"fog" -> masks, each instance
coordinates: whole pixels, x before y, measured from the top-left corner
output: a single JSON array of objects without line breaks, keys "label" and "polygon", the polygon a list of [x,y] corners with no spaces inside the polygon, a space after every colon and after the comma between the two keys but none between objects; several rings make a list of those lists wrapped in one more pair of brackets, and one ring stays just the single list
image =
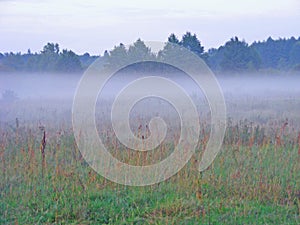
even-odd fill
[{"label": "fog", "polygon": [[[0,74],[0,93],[10,90],[14,91],[18,98],[23,99],[73,99],[78,84],[83,74],[30,74]],[[262,97],[262,98],[276,96],[297,96],[300,92],[300,75],[274,75],[262,76],[248,74],[246,75],[236,76],[225,75],[227,76],[217,76],[217,78],[225,97],[241,97],[244,95]],[[133,80],[144,76],[142,75],[134,76],[122,74],[122,79],[114,79],[114,77],[109,81],[102,93],[106,97],[115,95],[117,90],[120,91],[120,89]],[[168,78],[174,81],[184,88],[189,94],[199,94],[199,89],[197,85],[188,78],[188,76],[182,76],[179,74]]]},{"label": "fog", "polygon": [[15,92],[19,99],[69,99],[73,97],[77,84],[80,79],[81,75],[75,74],[37,74],[39,73],[29,74],[27,73],[23,74],[17,73],[19,74],[0,74],[0,94],[7,90],[11,90]]},{"label": "fog", "polygon": [[[246,119],[260,123],[266,123],[271,120],[280,119],[288,119],[296,124],[300,124],[300,76],[294,75],[259,75],[246,74],[248,75],[233,76],[227,75],[216,77],[219,83],[224,95],[227,112],[227,117],[236,120]],[[82,74],[30,74],[2,74],[0,77],[0,92],[2,95],[0,102],[1,107],[0,112],[1,117],[0,122],[5,122],[13,121],[17,118],[23,118],[24,121],[47,121],[54,117],[56,121],[63,118],[66,122],[71,122],[71,112],[73,99]],[[109,115],[113,100],[125,85],[142,76],[139,74],[134,75],[126,74],[116,74],[107,83],[101,92],[98,97],[97,104],[100,108],[97,112],[100,116],[109,119]],[[161,99],[153,98],[148,98],[137,103],[131,114],[143,118],[148,118],[158,115],[170,120],[170,123],[178,123],[172,120],[173,116],[178,119],[178,116],[172,105]],[[190,95],[202,118],[210,118],[209,106],[200,88],[186,74],[173,74],[166,77],[172,80],[179,85]],[[12,90],[18,98],[13,102],[7,102],[3,94],[6,90]],[[166,89],[165,92],[171,92]],[[145,74],[148,76],[153,74]]]}]

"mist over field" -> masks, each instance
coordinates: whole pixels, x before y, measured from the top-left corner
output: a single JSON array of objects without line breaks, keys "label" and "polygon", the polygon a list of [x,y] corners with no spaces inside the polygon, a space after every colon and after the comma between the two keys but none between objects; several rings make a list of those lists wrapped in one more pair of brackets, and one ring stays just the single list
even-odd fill
[{"label": "mist over field", "polygon": [[[227,117],[236,120],[247,118],[256,122],[265,122],[278,116],[283,119],[288,118],[292,120],[296,123],[299,123],[300,98],[300,78],[297,74],[291,75],[266,75],[248,74],[239,76],[218,75],[217,79],[223,92],[227,109]],[[54,116],[50,113],[44,113],[42,117],[37,113],[42,110],[47,111],[55,110],[56,114],[64,112],[64,119],[70,122],[73,99],[82,74],[28,74],[4,74],[0,76],[0,92],[2,93],[1,106],[1,121],[12,121],[16,118],[27,120],[26,115],[34,119],[40,119]],[[137,78],[148,76],[161,76],[161,74],[140,74],[136,75],[120,73],[116,73],[107,83],[101,92],[98,96],[97,105],[100,107],[97,113],[106,112],[106,119],[110,119],[109,115],[112,104],[117,95],[124,87]],[[202,91],[190,77],[182,73],[168,75],[167,78],[175,82],[185,90],[190,95],[197,107],[200,115],[204,115],[209,117],[209,106]],[[172,106],[160,99],[154,98],[147,98],[140,102],[133,111],[142,114],[151,111],[159,112],[161,107],[163,112],[176,114]],[[12,91],[15,95],[16,99],[10,102],[2,94],[8,90]],[[18,110],[11,111],[10,106]],[[5,113],[8,109],[10,113]],[[171,90],[165,90],[167,93]]]},{"label": "mist over field", "polygon": [[[78,84],[83,74],[27,74],[13,74],[1,74],[0,79],[0,93],[4,93],[6,90],[10,90],[14,92],[20,100],[33,99],[55,99],[60,100],[73,98]],[[290,75],[268,75],[246,74],[248,75],[236,76],[222,76],[218,75],[217,79],[223,91],[225,96],[229,96],[236,97],[244,95],[266,97],[275,95],[295,95],[299,94],[300,90],[299,84],[300,78],[298,74]],[[177,74],[171,78],[173,80],[183,87],[189,94],[199,94],[199,89],[196,84],[192,82],[186,75]],[[109,87],[104,91],[106,96],[113,95],[119,89],[123,87],[131,81],[130,74],[122,74],[122,82],[118,81],[112,81]],[[153,74],[153,76],[161,76],[158,74]],[[127,75],[130,78],[124,80]],[[112,93],[108,93],[110,89]]]}]

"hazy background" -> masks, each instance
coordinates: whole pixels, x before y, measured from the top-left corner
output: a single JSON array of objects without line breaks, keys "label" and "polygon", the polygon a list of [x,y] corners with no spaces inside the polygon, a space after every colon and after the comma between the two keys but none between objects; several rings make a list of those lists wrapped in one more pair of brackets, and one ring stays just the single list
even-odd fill
[{"label": "hazy background", "polygon": [[[218,80],[224,94],[227,111],[227,119],[237,121],[246,119],[254,123],[265,124],[271,123],[274,121],[285,121],[287,118],[293,126],[300,128],[300,117],[299,113],[300,105],[300,77],[296,75],[285,76],[281,75],[266,76],[254,74],[243,77],[232,76],[234,77],[219,76]],[[57,123],[57,127],[62,123],[71,124],[72,109],[72,105],[77,86],[81,76],[69,74],[44,74],[41,76],[38,74],[8,74],[0,76],[0,90],[11,90],[17,95],[18,99],[12,102],[7,102],[0,98],[0,112],[1,122],[14,124],[16,118],[25,123],[31,122],[36,123]],[[148,120],[154,116],[160,115],[173,125],[178,122],[178,116],[170,104],[156,98],[144,99],[135,106],[132,110],[131,118],[139,118],[139,121]],[[135,78],[128,74],[127,78],[111,80],[102,91],[98,98],[96,112],[98,120],[109,122],[110,120],[111,107],[112,101],[124,86]],[[172,79],[187,91],[190,95],[198,109],[200,120],[209,121],[210,115],[209,106],[200,88],[193,82],[185,76],[176,76]]]},{"label": "hazy background", "polygon": [[[14,91],[18,98],[23,99],[37,99],[41,98],[60,99],[64,99],[73,100],[77,86],[80,80],[81,76],[80,74],[10,74],[2,74],[0,77],[0,93],[10,90]],[[265,98],[269,96],[283,96],[299,94],[300,96],[300,76],[296,75],[279,75],[267,76],[255,74],[242,75],[244,76],[218,76],[217,78],[220,85],[225,96],[232,97],[240,97],[244,95],[255,96],[260,96],[261,98]],[[129,78],[128,79],[114,80],[108,83],[102,92],[102,96],[109,97],[114,97],[124,86],[126,84],[133,80],[131,74],[127,74]],[[186,90],[191,95],[195,94],[198,95],[202,92],[198,86],[185,76],[180,75],[172,78],[172,80],[176,82]],[[152,74],[156,76],[160,74]]]}]

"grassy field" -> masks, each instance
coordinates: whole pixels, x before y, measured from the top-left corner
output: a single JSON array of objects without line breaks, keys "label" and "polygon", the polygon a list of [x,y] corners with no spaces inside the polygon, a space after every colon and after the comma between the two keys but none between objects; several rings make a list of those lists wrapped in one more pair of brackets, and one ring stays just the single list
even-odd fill
[{"label": "grassy field", "polygon": [[[47,120],[43,125],[33,117],[26,120],[18,119],[0,123],[0,224],[165,224],[300,224],[300,134],[298,125],[279,119],[264,124],[256,123],[246,120],[233,121],[229,119],[223,146],[220,153],[208,170],[199,174],[198,169],[200,159],[209,137],[209,124],[203,124],[196,153],[185,167],[177,174],[164,182],[146,187],[132,187],[120,185],[107,180],[93,171],[83,159],[76,145],[70,123],[63,120],[61,114],[41,110],[40,114],[51,114],[52,118]],[[121,149],[118,144],[109,144],[115,137],[110,133],[106,133],[107,144],[112,154],[125,161],[130,159],[132,164],[145,164],[165,157],[172,151],[176,141],[171,139],[163,144],[158,151],[151,156],[147,154],[133,153],[127,149]],[[13,110],[11,106],[4,109]]]}]

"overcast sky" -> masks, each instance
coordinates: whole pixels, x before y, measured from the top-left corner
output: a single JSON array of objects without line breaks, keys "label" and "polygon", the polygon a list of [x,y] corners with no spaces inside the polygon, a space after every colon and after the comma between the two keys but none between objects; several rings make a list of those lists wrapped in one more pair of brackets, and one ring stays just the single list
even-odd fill
[{"label": "overcast sky", "polygon": [[294,0],[175,0],[72,0],[0,0],[0,52],[27,52],[28,47],[34,52],[39,52],[47,42],[58,42],[62,48],[70,49],[78,53],[103,54],[104,50],[109,50],[120,43],[129,44],[133,42],[138,38],[149,41],[165,41],[170,33],[174,33],[179,37],[187,31],[195,32],[206,50],[212,47],[218,47],[234,36],[244,39],[249,43],[255,40],[263,40],[271,36],[275,38],[283,37],[300,36],[299,22],[300,18],[300,0]]}]

